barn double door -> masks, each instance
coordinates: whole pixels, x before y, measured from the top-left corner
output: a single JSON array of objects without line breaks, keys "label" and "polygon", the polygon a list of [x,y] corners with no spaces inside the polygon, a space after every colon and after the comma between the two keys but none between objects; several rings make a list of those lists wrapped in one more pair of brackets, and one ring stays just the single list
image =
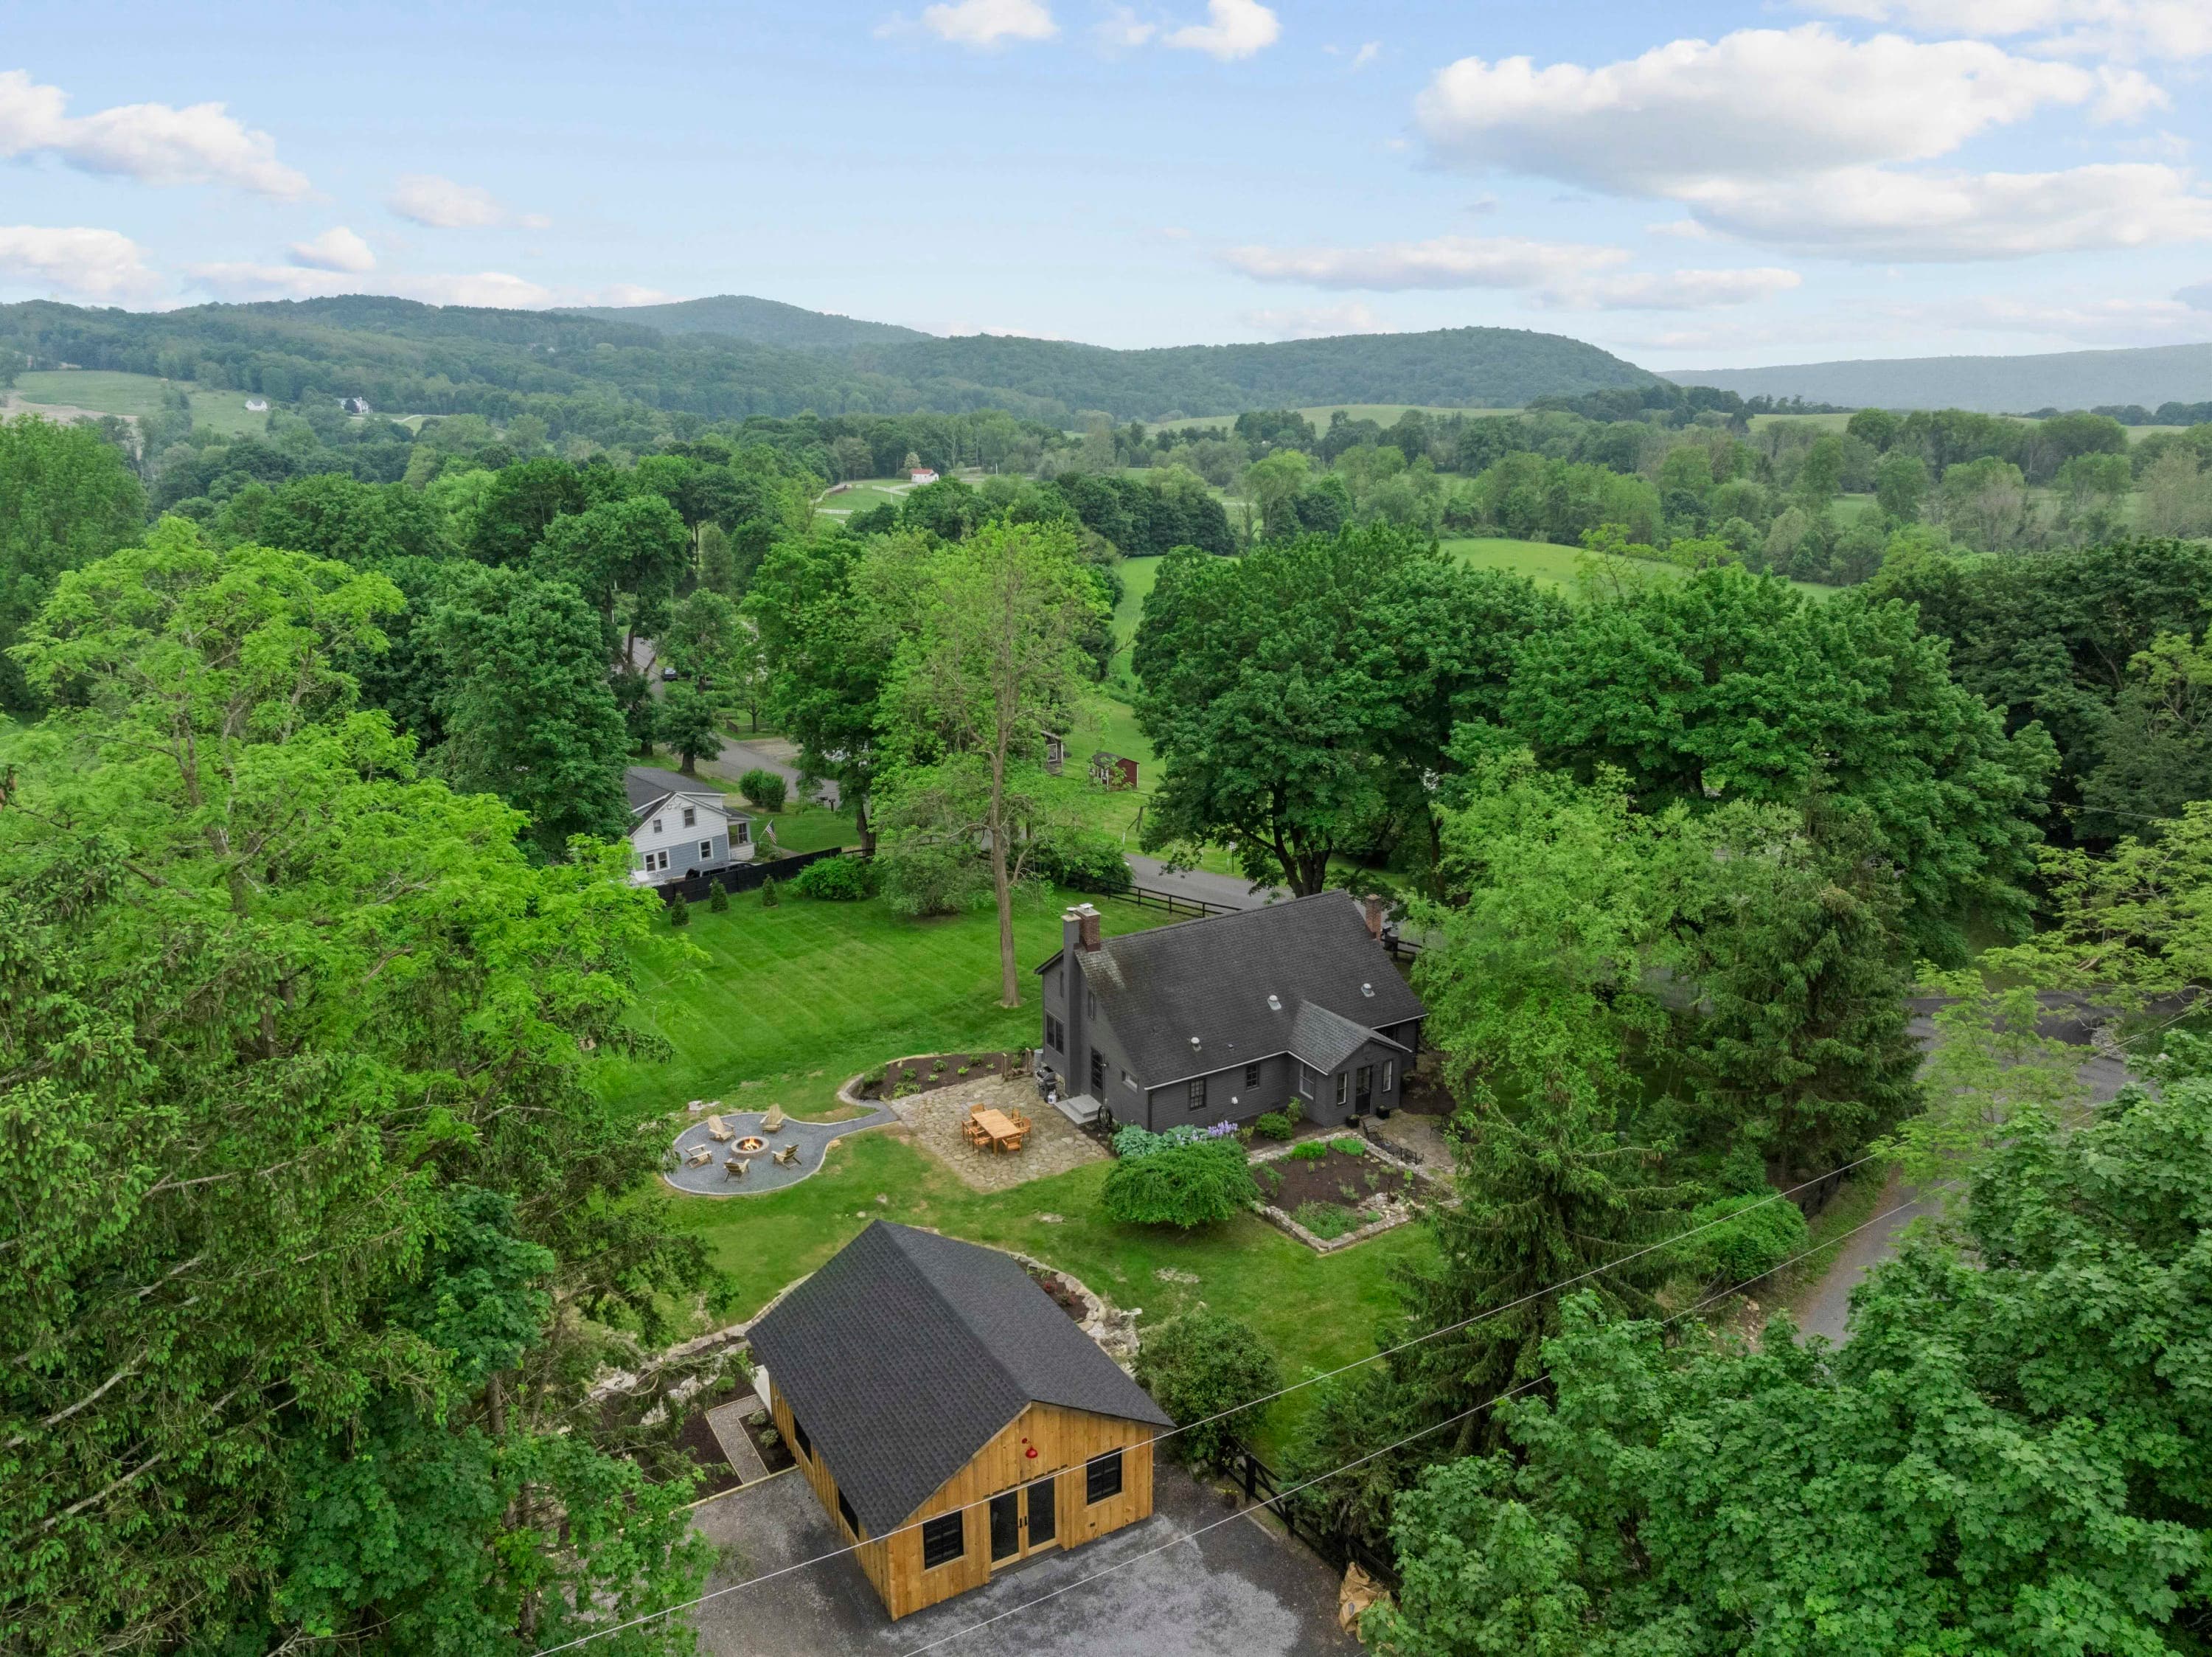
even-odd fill
[{"label": "barn double door", "polygon": [[988,1504],[991,1558],[994,1568],[1013,1562],[1052,1544],[1056,1541],[1056,1481],[1051,1477],[994,1496]]}]

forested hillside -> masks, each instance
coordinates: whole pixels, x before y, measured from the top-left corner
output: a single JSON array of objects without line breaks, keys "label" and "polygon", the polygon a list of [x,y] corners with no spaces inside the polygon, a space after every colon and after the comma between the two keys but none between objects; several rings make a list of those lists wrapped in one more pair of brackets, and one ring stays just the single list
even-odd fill
[{"label": "forested hillside", "polygon": [[623,307],[567,307],[567,314],[643,326],[670,335],[709,333],[750,343],[792,349],[842,350],[861,344],[926,339],[930,337],[916,329],[812,311],[786,303],[746,295],[724,295],[671,303]]},{"label": "forested hillside", "polygon": [[517,395],[542,394],[628,402],[709,419],[855,412],[964,411],[991,407],[1065,424],[1085,411],[1123,419],[1236,412],[1267,406],[1376,401],[1472,406],[1516,406],[1535,397],[1651,384],[1655,377],[1594,347],[1562,337],[1495,329],[1139,351],[988,336],[832,349],[834,328],[872,326],[817,317],[810,332],[791,319],[786,343],[661,330],[606,313],[584,314],[431,306],[388,297],[350,296],[143,314],[33,302],[0,308],[0,350],[18,352],[30,368],[81,367],[131,371],[260,393],[283,404],[312,397],[361,397],[392,412],[511,414]]}]

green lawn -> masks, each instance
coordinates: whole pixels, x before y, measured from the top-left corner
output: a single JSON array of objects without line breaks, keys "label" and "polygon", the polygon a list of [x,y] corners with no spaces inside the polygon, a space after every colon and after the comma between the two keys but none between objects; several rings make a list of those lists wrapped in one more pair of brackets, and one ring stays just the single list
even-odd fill
[{"label": "green lawn", "polygon": [[[1589,555],[1578,547],[1498,538],[1456,538],[1441,543],[1448,552],[1473,567],[1499,570],[1529,578],[1540,585],[1571,591],[1577,585],[1579,564]],[[1606,557],[1601,562],[1626,571],[1674,576],[1680,573],[1676,566],[1650,560]],[[1825,585],[1796,581],[1790,583],[1796,590],[1823,598],[1842,589]]]},{"label": "green lawn", "polygon": [[817,504],[817,512],[836,517],[845,517],[888,503],[895,505],[910,486],[902,481],[885,479],[882,480],[857,481],[842,491],[824,496]]},{"label": "green lawn", "polygon": [[[664,963],[646,970],[638,1023],[671,1043],[666,1063],[604,1060],[599,1072],[606,1096],[644,1118],[701,1096],[757,1109],[773,1102],[812,1115],[829,1111],[838,1083],[870,1065],[907,1053],[1033,1044],[1039,1018],[1034,966],[1057,947],[1063,892],[1024,909],[1017,918],[1024,1006],[1012,1012],[997,1007],[997,924],[990,911],[920,923],[896,916],[879,902],[841,905],[788,897],[771,909],[748,892],[720,915],[695,905],[684,935],[707,959],[679,971]],[[770,1197],[694,1198],[654,1185],[672,1227],[696,1235],[738,1288],[717,1318],[746,1318],[790,1281],[817,1266],[875,1216],[1027,1252],[1070,1271],[1118,1304],[1156,1319],[1200,1301],[1251,1322],[1275,1349],[1293,1380],[1370,1352],[1375,1319],[1389,1309],[1389,1267],[1429,1247],[1425,1232],[1409,1227],[1324,1258],[1250,1216],[1191,1236],[1109,1223],[1097,1211],[1103,1162],[990,1195],[975,1193],[896,1130],[872,1130],[843,1143],[817,1175]],[[1100,906],[1109,935],[1158,923],[1158,913],[1111,902]],[[1261,1442],[1273,1445],[1310,1398],[1299,1395],[1271,1422]],[[1164,1270],[1195,1276],[1194,1284],[1158,1276]]]},{"label": "green lawn", "polygon": [[[27,372],[18,375],[15,389],[25,402],[33,405],[84,409],[97,413],[143,417],[160,412],[161,390],[168,382],[157,376],[109,370],[65,369]],[[234,436],[265,433],[269,418],[267,411],[252,412],[245,408],[248,393],[195,389],[185,384],[195,423]]]}]

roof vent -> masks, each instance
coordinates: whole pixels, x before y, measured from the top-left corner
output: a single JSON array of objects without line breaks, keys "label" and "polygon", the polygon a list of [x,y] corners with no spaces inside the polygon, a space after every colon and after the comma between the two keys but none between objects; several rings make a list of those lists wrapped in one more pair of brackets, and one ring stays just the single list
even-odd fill
[{"label": "roof vent", "polygon": [[1195,1051],[1200,1047],[1200,1039],[1195,1035],[1189,1037],[1190,1046]]},{"label": "roof vent", "polygon": [[1370,982],[1364,982],[1361,987],[1363,996],[1369,998],[1373,998],[1375,992],[1373,985]]},{"label": "roof vent", "polygon": [[1267,1006],[1271,1011],[1277,1012],[1283,1010],[1283,1005],[1279,996],[1271,992],[1267,998]]}]

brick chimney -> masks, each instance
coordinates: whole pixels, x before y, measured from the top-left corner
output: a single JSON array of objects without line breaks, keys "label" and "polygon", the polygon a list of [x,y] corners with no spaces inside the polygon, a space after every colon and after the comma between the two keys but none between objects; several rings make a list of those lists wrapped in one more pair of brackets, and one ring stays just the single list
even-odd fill
[{"label": "brick chimney", "polygon": [[1093,905],[1086,903],[1077,905],[1073,912],[1078,921],[1078,947],[1085,952],[1095,952],[1101,947],[1100,915]]},{"label": "brick chimney", "polygon": [[1388,899],[1376,895],[1369,895],[1360,900],[1364,922],[1371,937],[1379,941],[1382,938],[1388,906]]}]

